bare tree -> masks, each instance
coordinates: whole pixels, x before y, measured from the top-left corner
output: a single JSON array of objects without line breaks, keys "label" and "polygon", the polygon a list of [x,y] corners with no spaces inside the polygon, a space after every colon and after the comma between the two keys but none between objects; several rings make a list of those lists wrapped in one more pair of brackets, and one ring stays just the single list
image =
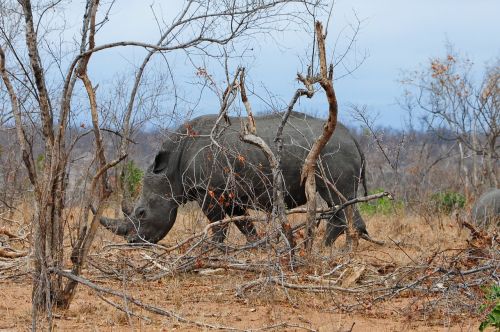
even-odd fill
[{"label": "bare tree", "polygon": [[[307,218],[307,238],[306,247],[308,251],[311,251],[314,238],[314,234],[316,211],[316,164],[321,151],[333,134],[337,123],[338,106],[333,84],[333,64],[328,68],[326,57],[325,38],[322,23],[318,21],[315,24],[315,35],[317,40],[320,71],[317,76],[312,76],[310,72],[306,78],[299,74],[299,79],[306,87],[310,91],[314,91],[311,84],[319,83],[325,92],[329,107],[329,114],[322,133],[314,143],[304,163],[301,175],[301,181],[305,183],[305,189],[308,203],[307,204],[308,211]],[[351,224],[348,228],[354,230]],[[347,219],[352,221],[352,217]],[[348,211],[352,210],[349,206]]]},{"label": "bare tree", "polygon": [[407,88],[404,105],[411,113],[421,110],[425,112],[424,120],[430,129],[434,131],[443,139],[456,141],[461,155],[462,170],[464,174],[464,184],[466,193],[470,188],[479,192],[483,186],[498,187],[499,183],[498,167],[500,127],[499,123],[500,115],[500,66],[497,61],[485,70],[483,77],[478,81],[474,79],[472,60],[460,58],[450,46],[447,57],[431,59],[428,68],[407,75],[402,82]]},{"label": "bare tree", "polygon": [[[160,24],[161,36],[155,44],[142,41],[119,41],[101,45],[95,44],[95,36],[99,28],[108,21],[106,14],[101,22],[98,14],[99,0],[88,0],[83,15],[80,44],[74,46],[75,51],[67,57],[61,56],[62,43],[53,49],[50,40],[51,26],[45,20],[44,15],[53,12],[64,12],[64,4],[59,1],[33,5],[29,0],[17,2],[12,1],[0,1],[1,22],[0,67],[3,82],[7,89],[22,157],[35,193],[36,210],[33,217],[35,268],[33,286],[33,327],[36,327],[37,313],[46,309],[51,320],[51,308],[54,304],[66,307],[70,304],[77,283],[71,279],[65,286],[60,273],[64,265],[64,225],[67,221],[64,213],[68,183],[68,168],[72,148],[82,135],[72,136],[68,131],[78,115],[91,120],[94,139],[94,157],[89,166],[94,172],[86,192],[78,237],[71,254],[73,275],[80,275],[97,229],[97,221],[111,192],[107,179],[107,171],[127,156],[134,124],[134,112],[141,112],[143,106],[137,104],[141,83],[147,66],[155,54],[162,54],[168,67],[167,53],[179,50],[188,54],[195,51],[210,56],[219,56],[217,45],[236,45],[240,38],[255,38],[258,34],[280,29],[291,20],[300,21],[299,6],[309,2],[302,0],[236,1],[223,2],[203,1],[185,1],[181,10],[171,22]],[[93,53],[124,46],[142,47],[148,51],[136,73],[126,109],[122,114],[120,132],[121,146],[113,161],[109,161],[105,153],[101,124],[106,115],[100,111],[96,87],[87,73]],[[77,80],[82,82],[88,105],[76,105],[73,100],[77,88]],[[43,164],[41,170],[36,167],[35,148],[40,150],[43,156]],[[90,210],[95,214],[88,220]],[[67,27],[63,25],[56,28],[63,30]],[[40,138],[44,144],[38,148]],[[19,36],[24,32],[24,40]]]},{"label": "bare tree", "polygon": [[[50,321],[52,304],[66,305],[70,300],[63,289],[62,277],[51,272],[61,269],[63,265],[64,216],[67,182],[68,151],[66,147],[66,132],[68,128],[72,92],[78,76],[84,83],[89,99],[96,146],[96,156],[98,161],[97,172],[93,179],[89,197],[93,197],[98,186],[97,202],[102,210],[100,203],[108,197],[106,170],[118,162],[107,163],[104,155],[97,114],[95,93],[86,71],[92,52],[78,58],[78,68],[72,66],[62,92],[61,103],[56,121],[53,114],[57,112],[48,89],[46,73],[42,63],[33,15],[33,10],[30,1],[22,1],[21,6],[25,23],[26,45],[31,73],[26,71],[27,79],[35,82],[31,92],[34,96],[39,110],[39,122],[34,124],[41,126],[41,135],[44,142],[43,150],[43,169],[37,169],[32,148],[32,143],[26,133],[30,131],[28,124],[23,120],[25,105],[21,105],[6,69],[5,52],[0,47],[0,67],[3,81],[10,95],[12,108],[24,163],[35,192],[36,210],[33,221],[35,265],[33,288],[33,328],[36,327],[37,313],[41,310],[48,309]],[[98,1],[88,3],[85,18],[81,48],[82,52],[88,47],[93,49]],[[87,230],[85,226],[80,234],[82,240],[74,250],[78,253],[74,261],[76,270],[80,268],[96,230],[97,225],[95,219]],[[18,50],[12,49],[12,53],[17,54]],[[85,208],[90,207],[90,201]]]},{"label": "bare tree", "polygon": [[[161,36],[153,48],[151,46],[136,72],[126,109],[122,116],[122,129],[123,133],[120,150],[123,155],[128,149],[134,123],[132,119],[133,112],[136,105],[136,97],[140,88],[147,65],[152,62],[154,56],[160,52],[182,50],[189,58],[196,50],[209,57],[228,57],[227,49],[236,46],[239,39],[252,38],[259,34],[268,33],[272,30],[281,29],[281,23],[287,21],[296,22],[301,19],[295,13],[298,7],[285,10],[284,6],[310,5],[314,7],[321,7],[321,2],[310,3],[305,0],[287,0],[245,1],[234,0],[227,2],[197,1],[186,1],[179,13],[172,21],[161,26]],[[175,90],[175,78],[171,71],[168,59],[164,57],[165,63],[169,69],[170,79]],[[124,212],[130,213],[125,206],[130,205],[127,201],[128,197],[124,197]],[[174,103],[170,116],[173,116],[176,112],[177,103]],[[223,46],[224,52],[222,52],[215,46]],[[190,114],[180,114],[185,120]],[[119,187],[123,187],[120,182]]]},{"label": "bare tree", "polygon": [[[293,260],[296,243],[285,214],[285,206],[283,198],[284,192],[280,161],[283,148],[282,135],[283,128],[286,124],[289,116],[300,97],[305,96],[312,98],[315,92],[314,85],[318,83],[325,92],[329,107],[329,116],[324,125],[323,132],[312,145],[304,162],[300,181],[305,183],[307,202],[306,250],[311,253],[314,236],[314,230],[317,226],[316,185],[316,177],[322,173],[317,171],[321,151],[333,134],[337,123],[338,106],[333,85],[333,64],[328,68],[326,57],[325,37],[321,21],[315,21],[315,39],[317,43],[319,63],[319,73],[315,76],[312,71],[312,63],[306,77],[299,73],[297,78],[306,88],[297,90],[283,115],[281,124],[278,128],[274,139],[276,153],[274,153],[266,142],[258,136],[253,115],[246,91],[244,69],[238,69],[231,83],[228,79],[228,85],[221,100],[221,110],[216,125],[217,126],[223,118],[227,116],[228,109],[234,99],[234,91],[240,88],[241,98],[247,114],[247,120],[243,127],[242,140],[256,146],[263,151],[269,163],[273,174],[272,213],[272,221],[277,220],[286,241],[288,250],[291,254],[291,262]],[[336,211],[346,208],[348,224],[346,230],[348,241],[348,246],[356,246],[358,235],[353,223],[354,217],[351,202]],[[344,204],[348,201],[335,187],[334,183],[328,183],[329,187],[338,195]],[[237,82],[238,72],[241,79]],[[329,181],[323,176],[325,183]],[[218,144],[213,137],[214,144]],[[206,73],[204,77],[210,78]],[[324,172],[320,165],[319,169]]]}]

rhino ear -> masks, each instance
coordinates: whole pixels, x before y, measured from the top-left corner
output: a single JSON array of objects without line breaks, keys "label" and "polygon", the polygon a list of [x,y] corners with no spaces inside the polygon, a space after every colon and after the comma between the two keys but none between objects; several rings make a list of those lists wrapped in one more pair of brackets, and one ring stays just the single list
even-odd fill
[{"label": "rhino ear", "polygon": [[152,167],[152,171],[154,174],[158,174],[166,168],[168,164],[168,153],[164,151],[160,151],[156,156]]}]

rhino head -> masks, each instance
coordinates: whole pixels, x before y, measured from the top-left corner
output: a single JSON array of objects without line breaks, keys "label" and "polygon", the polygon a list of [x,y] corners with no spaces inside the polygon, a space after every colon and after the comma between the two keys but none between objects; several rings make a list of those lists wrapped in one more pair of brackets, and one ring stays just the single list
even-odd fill
[{"label": "rhino head", "polygon": [[125,238],[130,243],[156,243],[164,237],[170,230],[175,222],[179,203],[176,198],[182,196],[179,190],[180,186],[170,180],[175,178],[169,175],[168,169],[169,161],[169,153],[161,150],[156,157],[154,163],[147,170],[143,180],[143,184],[141,196],[137,202],[132,212],[130,213],[124,209],[125,219],[116,219],[101,217],[100,222],[103,226],[112,232]]}]

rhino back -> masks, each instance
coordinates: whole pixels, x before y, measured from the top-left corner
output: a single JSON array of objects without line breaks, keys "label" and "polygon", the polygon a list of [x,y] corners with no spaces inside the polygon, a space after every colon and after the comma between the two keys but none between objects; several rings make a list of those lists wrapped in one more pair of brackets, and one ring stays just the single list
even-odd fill
[{"label": "rhino back", "polygon": [[500,216],[500,189],[493,189],[483,194],[474,205],[472,212],[475,223],[481,226],[487,227],[491,224],[495,224],[497,228],[498,227]]},{"label": "rhino back", "polygon": [[[241,141],[240,136],[242,123],[240,118],[230,118],[231,123],[228,127],[223,120],[220,125],[226,127],[217,142],[225,151],[221,152],[211,146],[212,142],[209,136],[217,118],[215,115],[196,117],[178,130],[186,132],[187,126],[192,134],[184,136],[179,143],[172,140],[164,144],[163,149],[173,149],[177,151],[182,150],[177,166],[177,173],[188,186],[195,186],[200,183],[207,184],[205,180],[210,177],[211,185],[215,187],[225,185],[227,181],[226,170],[230,166],[240,179],[250,184],[255,195],[262,195],[271,185],[271,171],[267,160],[263,152],[258,148],[252,145]],[[286,204],[295,205],[305,203],[305,195],[299,180],[302,166],[311,146],[318,136],[322,133],[324,121],[301,113],[293,112],[283,130],[283,142],[282,169],[287,191],[293,193]],[[334,134],[321,153],[328,177],[345,196],[355,197],[357,189],[357,182],[360,172],[362,157],[354,139],[344,125],[338,123]],[[274,139],[281,120],[281,115],[256,116],[257,135],[261,137],[276,154]],[[317,186],[326,186],[321,180]],[[243,191],[250,190],[244,187]]]}]

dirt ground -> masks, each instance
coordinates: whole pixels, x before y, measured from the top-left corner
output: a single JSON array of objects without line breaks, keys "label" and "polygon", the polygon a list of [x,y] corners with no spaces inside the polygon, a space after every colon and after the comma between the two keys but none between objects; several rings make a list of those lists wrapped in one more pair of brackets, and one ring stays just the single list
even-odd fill
[{"label": "dirt ground", "polygon": [[[482,315],[473,310],[469,313],[451,314],[439,307],[433,312],[422,314],[419,307],[432,300],[410,292],[405,292],[373,304],[360,295],[330,290],[315,292],[301,291],[268,284],[253,288],[242,296],[236,294],[239,286],[265,276],[254,272],[220,268],[204,269],[164,277],[150,282],[139,275],[122,273],[119,278],[107,278],[94,264],[84,271],[83,276],[99,286],[124,292],[146,304],[174,312],[186,321],[154,314],[134,305],[125,299],[97,292],[83,285],[79,285],[76,296],[69,310],[54,312],[54,326],[56,331],[186,331],[209,330],[209,326],[197,326],[195,322],[214,325],[222,329],[292,331],[477,331]],[[390,268],[407,265],[436,250],[455,250],[466,245],[470,232],[460,228],[452,218],[440,217],[431,223],[424,218],[397,214],[390,216],[374,216],[365,218],[371,235],[387,243],[381,246],[363,241],[357,251],[349,256],[350,261],[364,266]],[[0,274],[0,331],[18,331],[29,330],[31,326],[31,279],[29,274],[22,274],[29,271],[29,258],[22,258],[20,265],[8,273]],[[175,244],[177,239],[192,233],[204,225],[197,212],[185,212],[172,231],[161,243],[166,246]],[[103,231],[98,235],[93,248],[93,263],[104,252],[104,248],[111,243],[123,243],[122,239]],[[343,239],[339,239],[333,249],[327,249],[333,262],[343,245]],[[128,309],[129,315],[104,301],[111,301],[115,304]],[[236,230],[231,229],[231,237],[239,242],[241,236]],[[14,229],[13,223],[0,221],[0,227]],[[342,304],[356,302],[360,303],[354,311]],[[120,259],[132,259],[137,259],[133,254],[125,254]],[[315,271],[307,271],[310,276]],[[363,279],[359,276],[355,282]]]}]

